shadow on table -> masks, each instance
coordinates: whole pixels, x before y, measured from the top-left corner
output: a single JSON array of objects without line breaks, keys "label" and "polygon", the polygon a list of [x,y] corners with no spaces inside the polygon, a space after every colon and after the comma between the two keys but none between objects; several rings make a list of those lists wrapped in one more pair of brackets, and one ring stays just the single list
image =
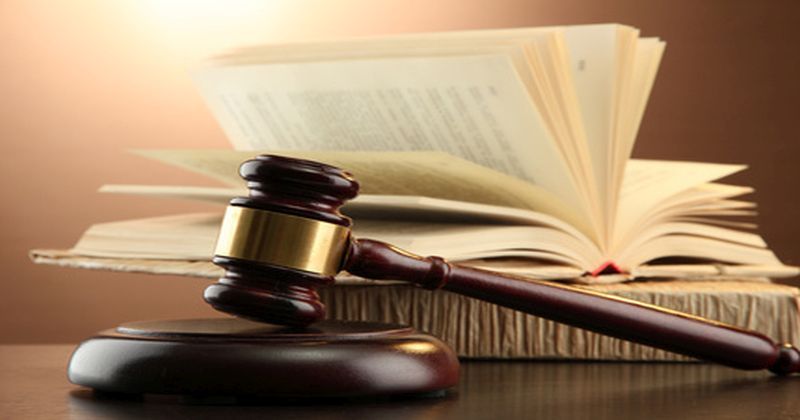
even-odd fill
[{"label": "shadow on table", "polygon": [[75,417],[156,418],[183,416],[194,418],[222,417],[243,418],[347,418],[390,419],[485,418],[489,419],[542,418],[640,419],[745,418],[753,419],[768,416],[774,420],[800,411],[796,396],[800,393],[800,378],[776,378],[762,372],[745,372],[713,365],[676,363],[584,363],[471,361],[463,364],[461,380],[457,389],[435,396],[320,400],[156,396],[136,397],[100,394],[82,388],[70,393],[70,408]]},{"label": "shadow on table", "polygon": [[284,398],[279,399],[244,397],[214,396],[200,396],[124,395],[103,393],[84,388],[72,390],[69,397],[71,412],[77,416],[129,419],[153,419],[183,416],[190,418],[228,417],[237,418],[324,418],[350,418],[354,419],[369,418],[401,419],[418,418],[437,418],[442,417],[437,413],[443,410],[457,398],[455,391],[441,392],[434,394],[382,397],[314,399]]}]

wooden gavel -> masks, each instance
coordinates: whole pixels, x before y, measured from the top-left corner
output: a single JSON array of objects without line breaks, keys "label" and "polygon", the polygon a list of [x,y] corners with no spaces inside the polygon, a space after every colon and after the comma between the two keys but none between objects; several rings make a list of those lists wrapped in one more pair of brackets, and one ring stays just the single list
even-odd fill
[{"label": "wooden gavel", "polygon": [[359,185],[346,171],[320,163],[271,155],[264,155],[242,163],[240,174],[247,182],[250,196],[233,198],[228,206],[222,225],[213,262],[226,270],[224,277],[205,290],[205,300],[218,310],[242,317],[275,324],[302,327],[322,319],[326,311],[316,291],[316,287],[333,284],[335,274],[343,270],[363,278],[402,280],[430,289],[443,289],[598,333],[742,369],[767,369],[782,376],[800,370],[800,351],[789,344],[779,345],[760,333],[647,304],[573,287],[456,265],[437,257],[420,257],[378,241],[354,238],[350,232],[351,220],[339,212],[340,206],[357,195]]}]

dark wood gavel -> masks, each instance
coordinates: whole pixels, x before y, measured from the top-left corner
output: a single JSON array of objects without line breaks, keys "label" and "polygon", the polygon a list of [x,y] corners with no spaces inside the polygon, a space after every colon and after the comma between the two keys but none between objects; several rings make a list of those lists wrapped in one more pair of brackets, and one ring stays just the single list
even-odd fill
[{"label": "dark wood gavel", "polygon": [[213,261],[226,270],[224,277],[205,290],[205,298],[215,309],[242,317],[280,325],[305,326],[322,319],[326,313],[315,288],[333,283],[335,274],[343,270],[363,278],[402,280],[430,289],[443,289],[598,333],[742,369],[767,369],[782,376],[800,370],[800,351],[788,344],[780,345],[759,333],[647,304],[573,287],[456,265],[437,257],[420,257],[378,241],[354,238],[350,232],[351,220],[339,212],[340,205],[357,195],[359,185],[346,171],[320,163],[271,155],[264,155],[242,163],[240,174],[247,182],[250,196],[234,198],[226,211]]}]

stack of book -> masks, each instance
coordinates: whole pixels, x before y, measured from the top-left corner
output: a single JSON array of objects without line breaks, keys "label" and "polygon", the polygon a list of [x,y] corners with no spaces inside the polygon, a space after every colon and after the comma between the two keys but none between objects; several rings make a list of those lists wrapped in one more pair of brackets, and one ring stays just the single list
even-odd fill
[{"label": "stack of book", "polygon": [[[783,265],[754,229],[755,204],[744,198],[753,188],[722,183],[720,179],[744,169],[744,165],[630,159],[631,152],[665,45],[658,38],[642,38],[634,27],[610,24],[409,35],[307,44],[248,47],[211,59],[196,74],[196,83],[236,150],[149,150],[136,153],[213,178],[222,185],[208,188],[156,185],[105,185],[100,191],[219,202],[219,212],[100,223],[89,228],[71,250],[33,250],[35,262],[76,267],[213,277],[221,272],[209,262],[225,202],[246,190],[237,175],[238,163],[263,151],[321,161],[348,169],[362,184],[362,195],[345,206],[344,212],[354,218],[354,234],[392,243],[415,253],[436,255],[467,264],[544,279],[581,283],[587,287],[759,330],[777,339],[797,343],[798,289],[769,283],[767,278],[797,276],[797,268]],[[678,359],[670,354],[576,330],[464,297],[344,276],[335,287],[322,292],[333,317],[407,323],[442,337],[463,356],[616,359]]]}]

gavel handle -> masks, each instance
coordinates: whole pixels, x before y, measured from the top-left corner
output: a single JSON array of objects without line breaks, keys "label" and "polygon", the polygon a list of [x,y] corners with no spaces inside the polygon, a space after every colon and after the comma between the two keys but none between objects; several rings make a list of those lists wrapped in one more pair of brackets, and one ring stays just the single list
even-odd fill
[{"label": "gavel handle", "polygon": [[432,289],[443,289],[598,333],[737,368],[751,370],[768,369],[774,373],[784,375],[800,370],[800,351],[788,344],[780,345],[760,333],[643,303],[565,285],[535,280],[455,265],[437,257],[419,257],[378,241],[360,239],[353,241],[345,269],[352,274],[373,279],[389,279],[407,281]]}]

